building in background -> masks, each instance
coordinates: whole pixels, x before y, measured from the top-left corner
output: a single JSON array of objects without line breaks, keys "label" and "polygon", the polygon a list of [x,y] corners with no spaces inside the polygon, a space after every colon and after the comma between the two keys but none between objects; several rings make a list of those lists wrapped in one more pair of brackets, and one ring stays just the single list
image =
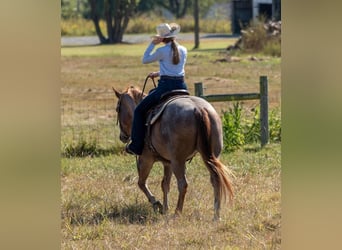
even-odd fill
[{"label": "building in background", "polygon": [[232,0],[232,7],[231,17],[232,33],[235,34],[241,34],[241,28],[243,28],[249,24],[251,20],[263,16],[268,20],[273,20],[277,21],[281,20],[281,0]]}]

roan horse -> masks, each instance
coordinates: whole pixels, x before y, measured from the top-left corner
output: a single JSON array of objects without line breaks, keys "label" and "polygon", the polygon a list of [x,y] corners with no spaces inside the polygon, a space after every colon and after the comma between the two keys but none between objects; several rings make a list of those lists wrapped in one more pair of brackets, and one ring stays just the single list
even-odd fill
[{"label": "roan horse", "polygon": [[[201,98],[193,96],[187,96],[187,97],[175,99],[168,104],[164,110],[162,115],[152,126],[149,140],[155,150],[152,151],[146,140],[142,155],[137,158],[137,165],[139,177],[138,186],[145,194],[155,210],[159,209],[162,214],[168,212],[168,195],[172,173],[176,176],[179,194],[175,215],[182,213],[184,200],[188,185],[186,177],[186,161],[191,159],[198,151],[210,173],[210,178],[214,191],[214,220],[220,219],[220,213],[221,201],[226,199],[227,196],[231,202],[233,195],[232,185],[229,179],[229,173],[227,168],[222,164],[218,158],[223,146],[222,129],[221,120],[214,108],[208,102]],[[129,87],[123,92],[119,92],[113,88],[118,100],[116,109],[120,128],[120,139],[124,144],[129,141],[131,132],[134,110],[137,104],[141,101],[142,95],[141,91],[133,87]],[[163,194],[163,205],[155,198],[145,183],[155,161],[161,161],[164,167],[164,176],[161,183]]]}]

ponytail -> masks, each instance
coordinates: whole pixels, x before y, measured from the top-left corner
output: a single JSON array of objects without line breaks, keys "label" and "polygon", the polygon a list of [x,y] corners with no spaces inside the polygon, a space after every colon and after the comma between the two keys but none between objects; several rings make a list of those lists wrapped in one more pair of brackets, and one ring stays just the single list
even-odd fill
[{"label": "ponytail", "polygon": [[178,49],[174,40],[172,38],[171,45],[173,51],[172,60],[174,65],[176,65],[180,62],[180,58]]},{"label": "ponytail", "polygon": [[177,65],[180,61],[180,57],[178,49],[176,43],[173,38],[164,38],[163,42],[166,43],[170,42],[171,40],[172,56],[172,61],[174,65]]}]

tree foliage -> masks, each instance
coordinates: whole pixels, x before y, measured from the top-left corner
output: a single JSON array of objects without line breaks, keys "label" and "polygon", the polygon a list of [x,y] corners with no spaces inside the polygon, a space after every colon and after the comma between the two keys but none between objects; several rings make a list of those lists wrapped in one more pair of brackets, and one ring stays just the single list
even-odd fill
[{"label": "tree foliage", "polygon": [[[137,9],[140,12],[147,12],[153,10],[157,7],[161,7],[166,9],[170,11],[175,17],[176,18],[182,18],[186,16],[187,15],[191,15],[193,14],[193,10],[195,6],[195,1],[193,0],[167,0],[169,1],[161,0],[140,0]],[[214,3],[227,3],[231,1],[229,0],[200,0],[202,1],[198,1],[199,7],[199,15],[203,17],[203,16]]]},{"label": "tree foliage", "polygon": [[180,18],[184,17],[187,13],[188,9],[192,7],[192,0],[171,0],[167,1],[159,0],[140,0],[138,6],[138,11],[143,12],[147,12],[153,10],[157,7],[162,7],[170,11],[176,18]]}]

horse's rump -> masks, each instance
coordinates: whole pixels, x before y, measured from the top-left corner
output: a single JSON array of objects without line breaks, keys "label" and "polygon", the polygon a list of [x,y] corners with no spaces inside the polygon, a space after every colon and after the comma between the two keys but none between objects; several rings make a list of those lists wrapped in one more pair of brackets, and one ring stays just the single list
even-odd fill
[{"label": "horse's rump", "polygon": [[151,136],[150,140],[153,146],[162,157],[166,159],[171,159],[171,154],[174,158],[181,159],[190,159],[198,149],[200,123],[197,116],[201,109],[205,108],[207,110],[211,125],[210,137],[212,141],[211,145],[215,155],[218,156],[222,148],[222,131],[220,119],[212,106],[201,98],[190,96],[192,97],[180,98],[172,101],[165,108],[161,117],[152,127]]}]

